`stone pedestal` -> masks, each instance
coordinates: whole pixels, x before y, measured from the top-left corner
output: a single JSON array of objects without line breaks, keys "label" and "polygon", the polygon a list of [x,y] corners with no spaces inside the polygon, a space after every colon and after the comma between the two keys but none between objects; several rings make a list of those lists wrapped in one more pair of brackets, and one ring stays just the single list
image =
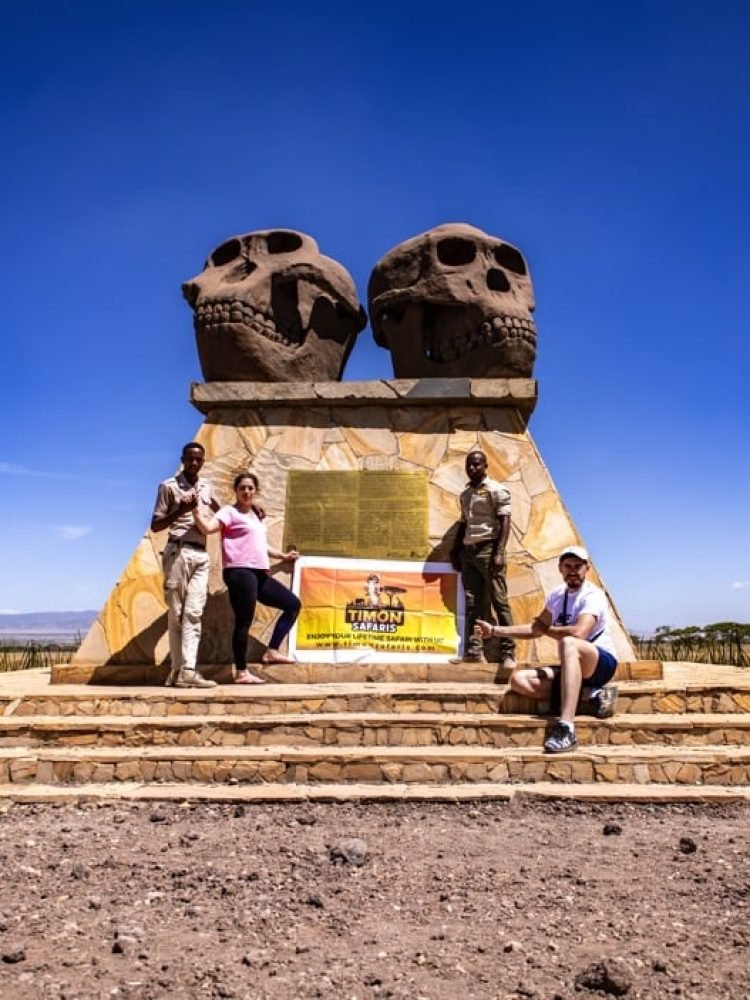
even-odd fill
[{"label": "stone pedestal", "polygon": [[[207,450],[203,475],[212,479],[228,503],[232,498],[231,483],[237,472],[250,468],[259,476],[272,546],[281,546],[288,470],[393,470],[429,473],[429,558],[446,560],[458,517],[458,497],[465,484],[464,456],[476,447],[487,453],[491,477],[509,483],[513,506],[508,572],[510,598],[515,621],[529,621],[542,607],[544,594],[560,581],[556,558],[566,544],[583,544],[526,427],[536,401],[536,381],[521,379],[428,379],[309,383],[194,383],[190,399],[206,418],[196,437]],[[168,649],[160,561],[166,535],[145,534],[70,666],[78,675],[89,665],[98,680],[106,680],[107,666],[121,678],[123,665],[139,665],[159,681]],[[199,663],[229,664],[231,615],[221,579],[217,536],[210,540],[212,571]],[[534,663],[556,662],[556,644],[544,638],[519,645],[519,660]],[[252,632],[251,656],[260,652],[258,643],[268,639],[275,613],[259,606]],[[620,659],[633,660],[635,655],[617,612],[610,602],[612,629]],[[595,566],[588,577],[603,586]],[[65,681],[64,671],[57,671],[56,681]]]}]

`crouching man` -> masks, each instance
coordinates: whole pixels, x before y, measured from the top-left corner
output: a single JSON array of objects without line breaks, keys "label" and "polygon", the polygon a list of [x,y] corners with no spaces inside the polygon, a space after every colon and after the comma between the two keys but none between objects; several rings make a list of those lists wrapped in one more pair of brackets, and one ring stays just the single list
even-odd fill
[{"label": "crouching man", "polygon": [[561,667],[530,668],[515,670],[510,679],[511,689],[518,694],[538,700],[554,700],[555,688],[559,682],[560,717],[543,747],[547,753],[561,753],[575,749],[577,742],[575,731],[575,714],[581,693],[591,702],[597,718],[607,718],[614,714],[617,694],[616,686],[608,684],[615,672],[617,663],[613,642],[607,627],[607,604],[604,592],[585,578],[590,566],[587,551],[579,546],[569,546],[559,556],[559,569],[564,582],[549,594],[543,611],[528,625],[495,626],[481,619],[474,626],[481,637],[498,636],[527,639],[545,635],[557,640]]}]

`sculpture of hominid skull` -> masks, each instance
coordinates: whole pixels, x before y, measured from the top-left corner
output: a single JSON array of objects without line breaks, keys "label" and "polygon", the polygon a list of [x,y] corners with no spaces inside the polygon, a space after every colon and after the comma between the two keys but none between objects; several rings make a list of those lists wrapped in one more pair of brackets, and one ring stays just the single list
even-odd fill
[{"label": "sculpture of hominid skull", "polygon": [[367,323],[351,275],[334,260],[320,254],[316,241],[304,234],[289,229],[250,232],[227,240],[212,251],[201,273],[183,284],[183,294],[194,311],[194,325],[201,367],[206,381],[338,381],[358,333]]},{"label": "sculpture of hominid skull", "polygon": [[376,344],[390,350],[396,378],[447,377],[531,377],[536,354],[536,329],[531,316],[536,304],[525,258],[516,247],[467,224],[444,224],[404,242],[387,253],[374,268],[368,285],[368,305]]}]

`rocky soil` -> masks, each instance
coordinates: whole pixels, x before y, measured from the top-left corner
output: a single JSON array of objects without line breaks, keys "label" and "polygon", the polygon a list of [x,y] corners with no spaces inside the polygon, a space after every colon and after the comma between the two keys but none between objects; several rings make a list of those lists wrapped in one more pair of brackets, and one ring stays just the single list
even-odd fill
[{"label": "rocky soil", "polygon": [[0,807],[0,996],[4,998],[268,998],[541,998],[744,998],[750,995],[750,840],[748,807],[543,804],[243,805],[82,804],[77,806],[7,805]]}]

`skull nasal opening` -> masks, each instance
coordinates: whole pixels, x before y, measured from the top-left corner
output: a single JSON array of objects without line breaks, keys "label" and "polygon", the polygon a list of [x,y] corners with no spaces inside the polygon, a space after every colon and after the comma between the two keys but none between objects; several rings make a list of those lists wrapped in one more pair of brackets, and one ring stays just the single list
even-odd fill
[{"label": "skull nasal opening", "polygon": [[500,292],[508,292],[511,286],[506,276],[503,271],[496,269],[490,269],[487,274],[487,286],[489,290]]},{"label": "skull nasal opening", "polygon": [[471,263],[475,259],[476,253],[476,246],[470,241],[462,238],[454,237],[441,240],[437,243],[436,251],[438,259],[441,263],[450,266],[464,266]]}]

